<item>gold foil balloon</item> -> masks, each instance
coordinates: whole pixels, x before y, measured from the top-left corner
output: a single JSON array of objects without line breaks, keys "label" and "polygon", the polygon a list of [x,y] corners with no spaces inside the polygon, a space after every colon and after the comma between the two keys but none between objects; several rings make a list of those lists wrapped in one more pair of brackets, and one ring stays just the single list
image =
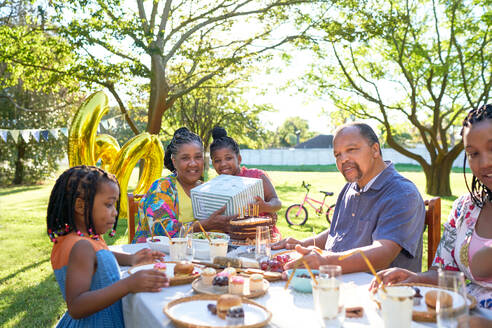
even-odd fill
[{"label": "gold foil balloon", "polygon": [[164,150],[160,141],[157,136],[144,133],[136,136],[126,143],[121,149],[116,139],[108,135],[97,135],[97,128],[102,118],[108,111],[108,97],[102,92],[97,92],[88,97],[77,111],[69,131],[68,154],[70,166],[83,165],[95,165],[98,159],[102,159],[102,168],[116,175],[120,185],[121,191],[120,217],[128,217],[128,207],[127,188],[132,171],[140,159],[145,160],[144,169],[139,179],[135,193],[140,194],[146,192],[154,180],[160,178],[163,168]]},{"label": "gold foil balloon", "polygon": [[112,165],[114,163],[120,149],[120,147],[116,139],[109,135],[106,134],[96,135],[95,142],[95,163],[101,158],[101,168],[109,172]]},{"label": "gold foil balloon", "polygon": [[96,165],[95,150],[95,141],[98,125],[102,117],[108,110],[108,97],[101,91],[90,95],[84,102],[78,110],[69,129],[68,148],[68,157],[70,166],[83,165]]},{"label": "gold foil balloon", "polygon": [[145,159],[144,169],[134,193],[141,193],[146,191],[154,180],[160,178],[163,168],[164,150],[160,141],[157,136],[147,133],[143,133],[134,137],[123,146],[120,150],[112,166],[109,171],[115,174],[120,184],[120,191],[122,196],[120,202],[120,216],[124,217],[128,217],[128,198],[123,196],[127,194],[127,186],[133,170],[140,159]]}]

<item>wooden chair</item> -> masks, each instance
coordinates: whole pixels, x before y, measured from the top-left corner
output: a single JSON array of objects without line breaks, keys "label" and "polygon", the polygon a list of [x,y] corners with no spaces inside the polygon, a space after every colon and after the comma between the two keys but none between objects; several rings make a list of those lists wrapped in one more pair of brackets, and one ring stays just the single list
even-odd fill
[{"label": "wooden chair", "polygon": [[429,268],[431,267],[435,254],[441,238],[441,200],[438,196],[429,200],[425,200],[426,211],[425,220],[425,226],[424,231],[427,227],[427,231],[428,251],[427,249],[428,258],[427,263]]},{"label": "wooden chair", "polygon": [[135,217],[137,213],[138,209],[138,203],[141,198],[144,195],[133,195],[133,193],[128,193],[128,204],[129,208],[128,227],[129,243],[131,243],[134,237],[135,233]]}]

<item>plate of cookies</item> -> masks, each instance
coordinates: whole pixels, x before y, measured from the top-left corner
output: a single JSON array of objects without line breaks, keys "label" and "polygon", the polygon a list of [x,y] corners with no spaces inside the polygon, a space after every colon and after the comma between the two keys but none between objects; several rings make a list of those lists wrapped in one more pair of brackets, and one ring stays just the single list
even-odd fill
[{"label": "plate of cookies", "polygon": [[170,318],[174,325],[181,327],[210,328],[224,327],[253,328],[262,327],[268,324],[272,316],[271,312],[263,306],[248,299],[236,295],[226,294],[224,295],[197,295],[181,298],[170,302],[163,308],[163,312]]},{"label": "plate of cookies", "polygon": [[170,281],[171,286],[186,284],[190,283],[198,277],[202,271],[201,267],[197,266],[190,262],[183,261],[179,262],[169,261],[167,262],[160,262],[149,264],[139,265],[131,267],[128,271],[130,275],[142,270],[148,270],[153,269],[165,272],[168,277]]},{"label": "plate of cookies", "polygon": [[[441,289],[435,285],[425,284],[395,284],[395,286],[411,286],[415,291],[412,318],[414,321],[425,322],[436,322],[436,301],[439,294],[440,296],[441,302],[450,307],[457,308],[462,307],[464,302],[463,298],[458,294],[450,290]],[[471,295],[467,295],[467,306],[471,309],[475,308],[477,303],[475,298]],[[375,299],[379,306],[379,298],[376,294]],[[440,291],[444,291],[444,293],[440,293]]]},{"label": "plate of cookies", "polygon": [[247,276],[238,275],[236,269],[229,267],[218,273],[214,268],[206,268],[202,270],[200,277],[193,281],[192,286],[193,290],[198,293],[213,295],[232,294],[242,296],[249,298],[256,298],[265,294],[269,287],[269,282],[260,274],[252,274],[246,277]]}]

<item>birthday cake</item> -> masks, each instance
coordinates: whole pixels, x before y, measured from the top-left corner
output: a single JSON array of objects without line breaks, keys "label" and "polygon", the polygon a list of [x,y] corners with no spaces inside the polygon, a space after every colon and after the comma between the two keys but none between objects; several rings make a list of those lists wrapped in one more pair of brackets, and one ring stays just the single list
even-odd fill
[{"label": "birthday cake", "polygon": [[272,218],[268,217],[248,217],[244,218],[240,218],[236,219],[230,221],[231,228],[230,235],[231,238],[237,240],[248,240],[254,241],[256,238],[256,227],[261,226],[267,226],[270,228],[270,232],[272,232],[273,222]]}]

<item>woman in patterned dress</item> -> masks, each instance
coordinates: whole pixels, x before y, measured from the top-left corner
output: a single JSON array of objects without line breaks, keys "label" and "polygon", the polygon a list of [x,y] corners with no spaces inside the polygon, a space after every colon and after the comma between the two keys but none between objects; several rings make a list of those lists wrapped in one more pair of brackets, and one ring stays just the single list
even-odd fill
[{"label": "woman in patterned dress", "polygon": [[[480,307],[492,309],[492,149],[492,105],[488,104],[469,112],[463,123],[462,135],[466,157],[473,175],[472,181],[469,187],[469,194],[464,195],[455,200],[448,221],[444,226],[444,231],[434,259],[433,264],[429,271],[421,273],[415,273],[399,268],[384,270],[378,273],[384,284],[401,282],[437,284],[438,280],[437,268],[441,266],[442,270],[461,271],[470,282],[467,286],[468,293],[475,297]],[[373,281],[371,288],[377,287],[377,282]]]},{"label": "woman in patterned dress", "polygon": [[[194,222],[190,196],[190,190],[201,183],[200,179],[203,174],[204,165],[203,150],[203,144],[199,136],[183,127],[175,131],[173,138],[166,149],[164,163],[166,167],[173,173],[169,176],[156,180],[151,186],[139,203],[138,214],[138,225],[133,242],[146,242],[146,238],[151,237],[151,227],[154,235],[165,235],[164,227],[171,237],[178,232],[182,226],[188,225]],[[227,230],[229,221],[232,217],[221,215],[225,211],[225,206],[215,212],[207,219],[200,221],[205,230]],[[195,225],[192,230],[199,231],[199,227]]]}]

